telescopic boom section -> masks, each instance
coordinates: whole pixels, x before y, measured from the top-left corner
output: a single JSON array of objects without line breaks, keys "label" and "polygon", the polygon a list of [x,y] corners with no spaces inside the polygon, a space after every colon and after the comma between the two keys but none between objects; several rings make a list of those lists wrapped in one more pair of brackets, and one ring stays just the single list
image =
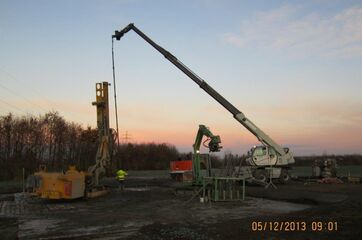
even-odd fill
[{"label": "telescopic boom section", "polygon": [[240,111],[221,95],[196,74],[186,66],[173,55],[169,52],[157,44],[146,35],[140,30],[132,23],[130,24],[120,31],[116,31],[112,38],[116,38],[116,40],[120,40],[124,34],[132,30],[138,34],[142,38],[151,45],[173,64],[188,76],[206,92],[218,102],[232,114],[234,118],[258,138],[258,140],[265,144],[274,148],[279,155],[284,156],[286,153],[283,148],[274,141],[266,134],[254,124]]}]

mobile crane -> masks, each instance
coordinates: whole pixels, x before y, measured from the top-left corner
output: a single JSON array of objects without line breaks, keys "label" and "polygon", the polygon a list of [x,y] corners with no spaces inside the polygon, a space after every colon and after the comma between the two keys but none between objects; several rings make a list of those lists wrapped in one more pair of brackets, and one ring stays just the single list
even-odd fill
[{"label": "mobile crane", "polygon": [[[180,61],[176,57],[152,40],[140,30],[132,23],[131,23],[119,31],[115,31],[114,35],[112,35],[112,39],[120,40],[126,33],[132,30],[153,47],[175,66],[190,78],[201,88],[232,114],[234,118],[258,139],[262,145],[252,148],[248,153],[247,163],[251,166],[253,166],[253,172],[258,179],[262,180],[266,180],[267,176],[274,178],[278,178],[284,182],[289,180],[289,172],[288,174],[289,165],[295,162],[292,152],[288,148],[284,148],[278,144],[258,127],[239,110],[215,90],[210,85],[191,70]],[[269,170],[269,175],[267,171],[267,170]]]},{"label": "mobile crane", "polygon": [[[193,145],[193,159],[192,163],[193,167],[193,185],[201,186],[202,184],[201,165],[200,148],[202,143],[204,144],[203,145],[209,149],[209,152],[219,152],[222,147],[221,145],[220,147],[221,140],[219,136],[218,135],[214,135],[209,129],[209,128],[204,125],[199,125],[199,128],[196,137],[195,142]],[[205,135],[207,138],[203,143],[202,140]],[[210,171],[210,162],[209,162],[205,164],[207,164]],[[208,142],[208,145],[206,145],[206,142]]]}]

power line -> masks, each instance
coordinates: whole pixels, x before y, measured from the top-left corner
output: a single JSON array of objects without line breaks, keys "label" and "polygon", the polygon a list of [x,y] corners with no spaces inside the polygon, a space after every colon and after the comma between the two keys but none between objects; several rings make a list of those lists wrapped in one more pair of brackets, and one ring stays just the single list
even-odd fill
[{"label": "power line", "polygon": [[26,114],[28,114],[28,112],[26,112],[16,106],[5,101],[0,99],[0,101],[9,106],[22,112]]},{"label": "power line", "polygon": [[48,111],[48,110],[44,108],[37,104],[33,103],[30,102],[32,101],[28,99],[23,96],[17,94],[16,92],[1,84],[0,83],[0,88],[1,86],[4,90],[5,89],[10,92],[14,95],[20,98],[21,98],[27,102],[28,104],[36,106],[46,112]]},{"label": "power line", "polygon": [[[75,115],[79,117],[81,116],[76,112],[64,110],[65,109],[61,107],[56,103],[43,95],[34,89],[29,86],[27,86],[27,90],[30,90],[35,95],[47,102],[51,103],[53,105],[60,111],[66,112],[67,113],[71,115]],[[4,69],[4,68],[0,66],[0,71],[1,71],[11,78],[11,79],[16,80],[13,82],[16,82],[20,87],[24,87],[18,82],[22,82],[24,84],[26,83],[17,78],[12,74],[5,70]],[[50,110],[45,110],[48,111]]]},{"label": "power line", "polygon": [[[19,81],[23,83],[24,85],[24,82],[17,78],[12,74],[5,70],[4,69],[4,68],[0,66],[0,70],[14,80],[15,80],[16,83],[20,85],[18,86],[24,87],[18,83]],[[42,98],[47,101],[51,102],[50,100],[46,98],[40,93],[34,89],[30,88],[30,86],[26,86],[28,87],[28,90],[32,91],[34,95],[36,95]]]}]

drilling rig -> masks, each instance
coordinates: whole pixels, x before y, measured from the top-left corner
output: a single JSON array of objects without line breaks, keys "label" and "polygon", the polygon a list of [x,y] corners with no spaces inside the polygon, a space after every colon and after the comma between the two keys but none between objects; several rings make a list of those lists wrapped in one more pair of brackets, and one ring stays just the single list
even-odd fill
[{"label": "drilling rig", "polygon": [[74,199],[84,197],[91,198],[105,195],[108,191],[100,182],[101,177],[105,175],[106,170],[110,163],[110,150],[112,143],[112,133],[109,127],[109,119],[108,82],[104,82],[100,83],[96,83],[96,101],[91,104],[97,107],[98,146],[95,162],[95,164],[88,168],[88,172],[78,171],[75,166],[70,166],[66,172],[48,172],[44,166],[40,167],[40,171],[34,173],[35,183],[37,183],[33,187],[35,196],[45,199]]}]

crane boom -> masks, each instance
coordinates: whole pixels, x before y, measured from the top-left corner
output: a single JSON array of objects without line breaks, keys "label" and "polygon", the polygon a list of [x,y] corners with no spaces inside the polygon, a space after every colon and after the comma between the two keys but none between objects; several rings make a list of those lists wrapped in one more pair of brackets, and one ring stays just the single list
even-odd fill
[{"label": "crane boom", "polygon": [[294,160],[289,150],[285,150],[258,127],[239,110],[215,90],[205,81],[196,74],[186,66],[173,55],[162,47],[157,44],[146,35],[140,30],[132,23],[131,23],[120,31],[116,31],[112,37],[119,41],[123,36],[123,35],[131,30],[135,32],[158,51],[167,59],[190,78],[201,88],[231,113],[235,119],[251,132],[251,133],[257,137],[257,139],[265,145],[269,146],[275,149],[281,160],[280,164],[288,164],[290,158]]}]

